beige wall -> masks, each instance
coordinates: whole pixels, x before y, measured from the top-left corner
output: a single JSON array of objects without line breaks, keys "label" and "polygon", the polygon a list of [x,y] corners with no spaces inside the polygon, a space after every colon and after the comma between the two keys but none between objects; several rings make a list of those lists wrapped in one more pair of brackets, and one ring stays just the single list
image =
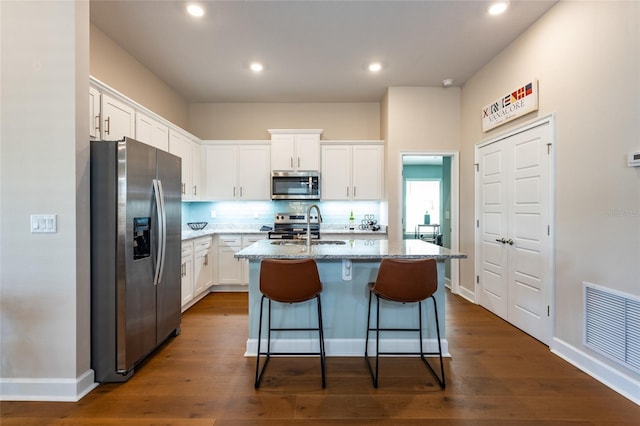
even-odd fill
[{"label": "beige wall", "polygon": [[[512,44],[468,81],[462,90],[463,148],[461,159],[461,251],[473,253],[474,182],[473,161],[475,144],[494,137],[529,120],[554,113],[556,117],[556,153],[555,302],[555,335],[557,340],[591,354],[582,344],[583,329],[582,282],[586,281],[640,296],[640,168],[626,168],[626,153],[640,149],[640,2],[560,2]],[[539,111],[487,133],[481,132],[480,111],[483,106],[532,77],[539,78]],[[461,284],[474,291],[474,263],[472,258],[461,263]]]},{"label": "beige wall", "polygon": [[99,28],[91,23],[90,30],[90,74],[94,77],[157,114],[181,128],[190,131],[188,127],[188,102],[147,68],[103,33]]},{"label": "beige wall", "polygon": [[460,147],[460,107],[460,89],[455,87],[446,88],[412,87],[390,87],[387,92],[385,100],[386,117],[382,120],[386,130],[386,166],[385,175],[388,209],[389,239],[401,239],[402,199],[401,152],[445,152],[458,151]]},{"label": "beige wall", "polygon": [[[74,399],[93,386],[93,373],[90,367],[90,351],[89,172],[88,108],[89,50],[89,2],[16,2],[2,1],[0,5],[0,21],[2,89],[0,93],[0,166],[0,327],[1,355],[0,399],[25,396],[31,399]],[[30,230],[30,214],[57,214],[57,233],[33,235]]]},{"label": "beige wall", "polygon": [[281,128],[294,129],[323,128],[322,139],[380,139],[380,103],[197,103],[190,106],[190,126],[192,133],[203,139],[231,140],[236,139],[270,139],[267,129]]}]

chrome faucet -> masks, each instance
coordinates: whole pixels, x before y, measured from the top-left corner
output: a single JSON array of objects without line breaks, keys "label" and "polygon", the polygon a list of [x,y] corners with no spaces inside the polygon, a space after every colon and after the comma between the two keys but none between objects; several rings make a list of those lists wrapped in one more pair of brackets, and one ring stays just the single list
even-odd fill
[{"label": "chrome faucet", "polygon": [[319,225],[322,221],[322,217],[320,211],[319,206],[315,204],[311,205],[310,205],[307,211],[306,222],[306,242],[307,246],[311,246],[311,238],[310,225],[311,211],[314,207],[317,211],[318,217],[318,223]]}]

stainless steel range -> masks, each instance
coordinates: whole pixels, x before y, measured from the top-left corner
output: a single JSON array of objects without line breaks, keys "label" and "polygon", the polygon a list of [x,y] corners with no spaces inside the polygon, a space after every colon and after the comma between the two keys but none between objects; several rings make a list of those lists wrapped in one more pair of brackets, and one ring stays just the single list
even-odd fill
[{"label": "stainless steel range", "polygon": [[[305,238],[307,230],[307,214],[303,213],[277,213],[275,217],[274,230],[268,233],[270,239],[286,239]],[[320,226],[317,213],[316,215],[310,215],[310,233],[312,239],[320,239]]]}]

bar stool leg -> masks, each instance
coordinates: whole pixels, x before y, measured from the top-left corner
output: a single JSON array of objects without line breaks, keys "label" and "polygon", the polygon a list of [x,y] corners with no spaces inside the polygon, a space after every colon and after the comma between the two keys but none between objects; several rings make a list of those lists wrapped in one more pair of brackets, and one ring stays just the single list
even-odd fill
[{"label": "bar stool leg", "polygon": [[436,373],[433,367],[429,363],[424,355],[422,347],[422,335],[421,308],[421,304],[419,304],[420,330],[420,356],[425,365],[426,365],[442,389],[445,389],[446,384],[445,379],[444,367],[442,353],[441,342],[439,328],[439,323],[437,311],[437,306],[435,298],[431,295],[434,305],[434,309],[436,328],[438,347],[438,352],[440,364],[440,376]]},{"label": "bar stool leg", "polygon": [[322,317],[321,300],[319,295],[316,296],[317,300],[318,320],[319,328],[318,330],[319,334],[320,356],[321,368],[322,384],[322,388],[326,388],[325,371],[325,350],[324,341],[323,326]]},{"label": "bar stool leg", "polygon": [[[261,342],[261,338],[263,318],[263,311],[264,301],[265,297],[263,295],[260,302],[259,325],[258,344],[257,348],[256,365],[255,381],[254,386],[257,390],[260,384],[261,374],[260,368]],[[266,367],[266,360],[265,365]],[[264,371],[264,366],[263,369]]]},{"label": "bar stool leg", "polygon": [[379,368],[379,356],[380,352],[379,345],[380,323],[380,299],[376,293],[376,362],[374,383],[374,388],[378,388]]},{"label": "bar stool leg", "polygon": [[[367,320],[367,325],[365,339],[365,360],[372,378],[374,388],[378,388],[378,353],[379,347],[378,343],[379,339],[378,340],[379,334],[378,325],[377,323],[375,328],[371,327],[370,321],[371,319],[371,309],[373,294],[369,293],[369,298]],[[374,374],[369,357],[368,351],[369,335],[372,330],[376,330],[376,370]],[[377,321],[379,321],[379,308],[378,306],[377,317]],[[379,300],[376,295],[378,304]]]}]

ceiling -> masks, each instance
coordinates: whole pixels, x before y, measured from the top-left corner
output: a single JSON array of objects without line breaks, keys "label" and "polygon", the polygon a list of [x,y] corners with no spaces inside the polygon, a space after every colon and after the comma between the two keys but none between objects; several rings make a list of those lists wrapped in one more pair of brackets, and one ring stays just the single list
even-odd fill
[{"label": "ceiling", "polygon": [[[389,86],[442,86],[442,79],[453,79],[453,87],[461,85],[555,4],[556,0],[512,1],[505,15],[493,17],[485,13],[490,1],[371,1],[363,0],[341,1],[200,1],[206,12],[202,18],[194,18],[185,12],[186,2],[169,0],[90,0],[91,22],[190,102],[378,102]],[[264,70],[257,75],[248,69],[252,61],[263,62]],[[378,61],[384,66],[378,74],[368,72],[368,63]]]}]

